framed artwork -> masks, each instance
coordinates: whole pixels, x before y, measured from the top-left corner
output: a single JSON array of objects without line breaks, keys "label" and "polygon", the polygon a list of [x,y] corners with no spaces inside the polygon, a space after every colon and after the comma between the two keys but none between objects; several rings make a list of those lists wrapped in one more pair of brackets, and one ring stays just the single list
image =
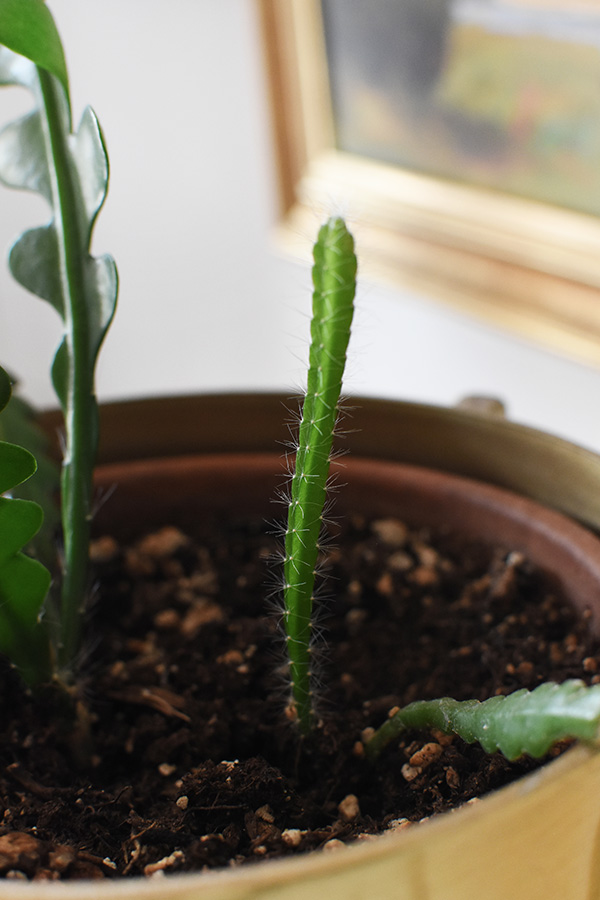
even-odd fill
[{"label": "framed artwork", "polygon": [[366,274],[404,285],[589,362],[600,363],[600,0],[368,0],[258,0],[264,34],[278,156],[283,238],[295,253],[322,211],[341,210],[352,220]]}]

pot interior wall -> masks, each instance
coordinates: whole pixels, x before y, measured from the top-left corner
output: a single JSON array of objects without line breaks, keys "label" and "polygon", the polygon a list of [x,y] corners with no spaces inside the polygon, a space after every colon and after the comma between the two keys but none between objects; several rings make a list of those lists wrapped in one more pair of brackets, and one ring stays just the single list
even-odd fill
[{"label": "pot interior wall", "polygon": [[[587,530],[558,513],[499,488],[433,470],[374,460],[349,458],[336,466],[337,488],[332,516],[357,513],[369,516],[397,516],[410,524],[452,529],[488,545],[523,551],[534,564],[546,571],[579,609],[592,609],[594,628],[600,628],[600,541]],[[286,469],[280,456],[269,454],[225,454],[155,460],[100,467],[97,484],[106,497],[95,523],[96,535],[108,530],[125,540],[146,530],[168,524],[190,529],[204,515],[242,516],[250,513],[271,520],[285,520],[285,504],[276,504],[277,490],[286,484]]]},{"label": "pot interior wall", "polygon": [[[440,469],[502,486],[538,500],[600,530],[600,456],[551,435],[497,417],[464,410],[396,401],[357,398],[349,402],[350,409],[342,427],[347,431],[338,443],[352,455],[391,460]],[[274,452],[290,436],[286,425],[299,401],[284,394],[217,394],[154,398],[106,404],[100,408],[101,440],[99,458],[101,464],[128,460],[178,456],[193,453],[239,452]],[[55,455],[60,458],[61,415],[54,410],[41,417]]]}]

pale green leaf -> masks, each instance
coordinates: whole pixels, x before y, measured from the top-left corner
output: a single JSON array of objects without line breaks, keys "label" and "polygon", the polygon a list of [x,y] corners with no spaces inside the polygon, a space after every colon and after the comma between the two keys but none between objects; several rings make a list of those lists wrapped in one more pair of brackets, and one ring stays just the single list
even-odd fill
[{"label": "pale green leaf", "polygon": [[52,224],[29,230],[22,234],[13,245],[9,254],[9,267],[16,280],[30,292],[50,303],[62,317],[64,313],[64,299],[60,275],[59,251],[56,230]]},{"label": "pale green leaf", "polygon": [[39,112],[34,112],[6,126],[0,134],[0,178],[6,186],[39,192],[51,204],[51,190],[41,119]]},{"label": "pale green leaf", "polygon": [[79,174],[86,216],[92,226],[99,211],[105,200],[108,186],[109,172],[108,157],[102,133],[97,117],[91,108],[87,106],[82,116],[78,130],[72,142],[73,160]]}]

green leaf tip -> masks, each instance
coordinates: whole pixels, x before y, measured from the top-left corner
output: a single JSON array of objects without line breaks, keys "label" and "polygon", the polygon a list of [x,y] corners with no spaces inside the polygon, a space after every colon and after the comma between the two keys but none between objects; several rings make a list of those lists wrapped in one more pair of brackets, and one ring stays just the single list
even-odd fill
[{"label": "green leaf tip", "polygon": [[64,52],[55,22],[46,4],[41,0],[0,0],[0,43],[14,52],[32,61],[35,65],[48,71],[58,79],[68,97],[69,91],[68,76]]},{"label": "green leaf tip", "polygon": [[7,406],[11,396],[11,380],[7,372],[0,366],[0,412]]},{"label": "green leaf tip", "polygon": [[[0,652],[6,655],[17,668],[27,684],[35,684],[49,679],[51,673],[48,635],[39,618],[50,586],[50,574],[42,564],[21,552],[39,530],[43,520],[43,511],[38,504],[28,500],[0,497]],[[0,495],[25,482],[36,470],[36,461],[32,454],[20,446],[0,440]],[[10,398],[10,380],[4,370],[0,368],[0,410],[4,410]]]},{"label": "green leaf tip", "polygon": [[284,579],[284,623],[286,632],[292,692],[291,712],[303,733],[308,733],[313,723],[312,674],[312,627],[313,593],[333,439],[353,313],[357,266],[353,239],[342,219],[333,217],[320,229],[313,253],[314,263],[312,274],[314,288],[307,386],[302,412],[288,514],[288,524],[285,540]]},{"label": "green leaf tip", "polygon": [[414,702],[403,708],[377,730],[365,745],[367,757],[375,759],[387,745],[409,728],[436,729],[447,734],[456,734],[468,743],[479,742],[486,752],[500,751],[510,761],[526,755],[536,758],[544,756],[556,742],[568,739],[577,739],[597,744],[600,726],[600,685],[586,686],[582,681],[573,679],[560,684],[545,683],[530,691],[523,689],[506,696],[497,696],[481,702],[473,700],[459,701],[449,698]]},{"label": "green leaf tip", "polygon": [[[27,450],[10,442],[0,440],[0,495],[23,483],[35,473],[37,466],[34,456]],[[4,369],[0,368],[0,412],[5,410],[11,398],[12,390],[10,378]],[[0,556],[3,549],[0,545]]]}]

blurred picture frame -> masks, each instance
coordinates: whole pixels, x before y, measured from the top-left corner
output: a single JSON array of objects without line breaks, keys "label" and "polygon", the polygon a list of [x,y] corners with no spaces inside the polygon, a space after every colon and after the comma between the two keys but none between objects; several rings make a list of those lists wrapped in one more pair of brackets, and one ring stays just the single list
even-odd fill
[{"label": "blurred picture frame", "polygon": [[600,82],[600,0],[369,0],[258,0],[273,113],[281,217],[280,238],[289,253],[303,254],[319,217],[334,210],[347,214],[355,231],[365,277],[402,286],[584,362],[600,365],[600,92],[589,87]]}]

